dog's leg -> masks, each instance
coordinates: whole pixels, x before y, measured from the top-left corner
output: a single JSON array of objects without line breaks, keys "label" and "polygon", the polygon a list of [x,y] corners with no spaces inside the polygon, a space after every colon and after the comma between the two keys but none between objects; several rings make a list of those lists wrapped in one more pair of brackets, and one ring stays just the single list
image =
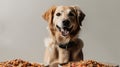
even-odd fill
[{"label": "dog's leg", "polygon": [[73,48],[74,50],[73,49],[71,53],[73,54],[71,54],[72,56],[73,61],[79,61],[84,59],[83,54],[83,50],[82,52],[83,45],[84,45],[82,40],[80,39],[76,39],[78,40],[74,40],[77,42],[77,46],[76,46]]},{"label": "dog's leg", "polygon": [[45,54],[44,63],[45,61],[45,66],[53,64],[58,61],[55,59],[57,59],[56,50],[55,48],[47,48]]},{"label": "dog's leg", "polygon": [[77,52],[73,52],[72,57],[73,55],[72,59],[73,57],[73,61],[78,61],[83,60],[83,54],[82,50],[78,50],[78,52],[76,51]]},{"label": "dog's leg", "polygon": [[59,64],[63,64],[68,62],[69,60],[69,51],[65,49],[59,48],[58,52],[59,50]]},{"label": "dog's leg", "polygon": [[44,60],[45,66],[50,65],[56,63],[57,63],[58,54],[56,46],[50,38],[46,39],[45,42],[46,48]]}]

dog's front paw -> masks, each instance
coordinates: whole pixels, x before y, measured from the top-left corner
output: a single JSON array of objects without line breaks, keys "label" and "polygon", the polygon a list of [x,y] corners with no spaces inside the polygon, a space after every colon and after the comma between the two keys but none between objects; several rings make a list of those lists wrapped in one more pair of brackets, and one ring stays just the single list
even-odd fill
[{"label": "dog's front paw", "polygon": [[55,64],[51,64],[44,67],[61,67],[63,66],[59,66],[56,62]]}]

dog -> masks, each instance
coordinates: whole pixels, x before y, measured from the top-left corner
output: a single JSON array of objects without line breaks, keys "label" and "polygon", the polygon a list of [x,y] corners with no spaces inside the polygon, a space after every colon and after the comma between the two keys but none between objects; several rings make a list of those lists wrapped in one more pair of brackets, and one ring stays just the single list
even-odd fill
[{"label": "dog", "polygon": [[47,66],[54,67],[58,67],[53,65],[57,64],[63,65],[71,61],[78,61],[83,60],[83,52],[82,50],[83,46],[83,42],[79,37],[78,39],[79,35],[79,32],[81,29],[83,19],[84,21],[85,15],[78,6],[53,6],[49,9],[42,15],[43,19],[47,21],[48,25],[48,29],[50,33],[50,37],[46,38],[45,41],[46,50],[45,53],[44,61]]}]

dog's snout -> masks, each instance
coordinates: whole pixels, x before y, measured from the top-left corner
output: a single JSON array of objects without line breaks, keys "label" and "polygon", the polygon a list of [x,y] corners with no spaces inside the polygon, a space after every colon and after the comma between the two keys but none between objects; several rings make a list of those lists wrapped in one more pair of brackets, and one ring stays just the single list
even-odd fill
[{"label": "dog's snout", "polygon": [[65,27],[69,27],[70,25],[70,21],[69,20],[65,20],[64,19],[63,24]]}]

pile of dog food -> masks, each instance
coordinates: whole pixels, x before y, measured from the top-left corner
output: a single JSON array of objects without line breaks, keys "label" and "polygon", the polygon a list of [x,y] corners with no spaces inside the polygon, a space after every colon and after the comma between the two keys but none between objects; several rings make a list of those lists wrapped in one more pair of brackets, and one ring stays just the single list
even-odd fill
[{"label": "pile of dog food", "polygon": [[[4,62],[0,62],[0,67],[46,67],[44,65],[36,63],[30,63],[30,62],[19,59],[15,59],[15,60],[6,61]],[[84,60],[86,61],[74,62],[69,62],[69,63],[62,66],[63,67],[118,67],[120,66],[116,66],[105,64],[100,63],[96,61],[90,60]]]},{"label": "pile of dog food", "polygon": [[0,67],[45,67],[43,65],[35,63],[30,63],[30,62],[19,59],[15,59],[15,60],[6,61],[4,62],[0,62]]},{"label": "pile of dog food", "polygon": [[104,64],[96,61],[90,60],[84,60],[86,61],[74,62],[70,62],[62,67],[117,67],[119,66],[115,66],[108,64]]}]

